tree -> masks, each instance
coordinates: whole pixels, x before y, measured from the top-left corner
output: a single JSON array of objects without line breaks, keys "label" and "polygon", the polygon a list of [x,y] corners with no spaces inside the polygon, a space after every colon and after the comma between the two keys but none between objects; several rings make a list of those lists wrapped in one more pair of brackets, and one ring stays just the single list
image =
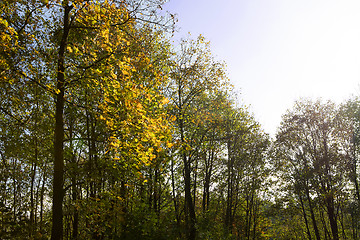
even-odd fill
[{"label": "tree", "polygon": [[227,157],[224,163],[224,168],[226,171],[226,180],[224,184],[226,188],[226,201],[224,225],[227,231],[234,234],[241,235],[247,239],[256,238],[260,231],[259,219],[261,202],[259,194],[261,189],[266,187],[265,181],[268,176],[268,171],[265,166],[266,164],[266,154],[269,142],[267,135],[262,132],[260,126],[246,109],[240,108],[230,109],[227,114],[227,118],[225,123],[226,133],[225,137],[227,149]]},{"label": "tree", "polygon": [[359,123],[360,116],[359,107],[359,101],[358,97],[353,97],[341,105],[339,111],[340,111],[339,115],[345,120],[346,126],[342,130],[340,135],[343,139],[342,143],[342,147],[350,159],[349,166],[349,178],[352,183],[353,187],[353,196],[350,201],[348,207],[351,214],[351,222],[352,234],[354,239],[358,238],[358,230],[360,226],[354,219],[357,219],[359,215],[358,206],[360,206],[359,176]]},{"label": "tree", "polygon": [[[188,239],[196,239],[196,214],[194,201],[196,197],[192,192],[192,179],[191,174],[193,170],[192,164],[194,161],[192,150],[197,149],[193,142],[194,130],[190,128],[191,122],[201,121],[198,114],[201,112],[195,110],[195,104],[200,97],[206,93],[210,94],[214,92],[216,88],[221,88],[225,77],[222,65],[214,60],[211,56],[209,49],[209,43],[205,42],[203,37],[199,36],[196,40],[182,41],[180,45],[180,52],[176,55],[172,69],[170,74],[171,78],[170,87],[170,97],[174,106],[173,113],[176,118],[176,133],[179,143],[179,157],[182,161],[184,170],[185,202],[186,222],[188,230]],[[195,112],[196,115],[190,115]],[[201,126],[201,123],[196,124]]]},{"label": "tree", "polygon": [[[293,110],[284,115],[277,137],[276,143],[281,154],[280,159],[284,172],[287,177],[287,182],[291,181],[295,192],[302,202],[304,196],[308,203],[314,230],[317,239],[321,239],[314,211],[315,200],[313,196],[316,194],[321,203],[320,207],[324,207],[326,209],[333,239],[339,239],[338,218],[338,214],[337,209],[340,202],[339,199],[347,184],[347,180],[348,166],[350,159],[342,147],[342,135],[346,126],[345,122],[338,112],[338,107],[332,102],[321,103],[319,100],[315,102],[306,100],[296,102]],[[303,209],[305,222],[307,217]],[[311,238],[310,233],[308,237]]]},{"label": "tree", "polygon": [[[33,85],[38,85],[48,96],[52,95],[55,99],[54,114],[54,149],[53,196],[52,239],[61,239],[63,235],[63,204],[66,189],[64,185],[66,170],[64,155],[66,129],[64,113],[71,106],[76,106],[89,112],[93,112],[92,107],[102,109],[104,113],[103,118],[109,125],[109,99],[105,95],[118,90],[127,105],[129,115],[140,113],[137,117],[146,116],[133,105],[137,100],[129,93],[136,93],[141,99],[147,89],[151,89],[150,96],[153,105],[158,105],[164,100],[157,91],[159,84],[165,78],[154,68],[153,74],[159,74],[153,81],[156,85],[148,85],[137,93],[133,90],[142,84],[134,80],[148,81],[150,77],[136,79],[134,72],[142,69],[137,64],[144,65],[147,60],[145,55],[148,50],[144,44],[145,35],[140,39],[141,34],[152,34],[151,25],[157,25],[167,27],[166,23],[153,13],[153,9],[157,9],[161,2],[111,1],[96,2],[80,1],[71,2],[67,1],[8,1],[2,5],[1,28],[5,31],[0,34],[4,41],[1,46],[5,50],[1,56],[1,65],[2,83],[6,84],[6,93],[10,93],[14,85],[17,89],[17,97],[5,107],[0,108],[2,112],[21,122],[26,116],[26,111],[20,111],[17,117],[13,108],[22,106],[26,100],[28,89],[33,89]],[[77,98],[81,88],[86,88],[89,92],[97,94],[100,104],[96,106],[80,103]],[[148,130],[156,134],[155,127],[162,127],[161,121],[153,121],[159,117],[148,116],[145,120],[153,120],[144,125]],[[94,140],[94,134],[88,134],[90,160],[97,157],[94,141],[90,141],[90,137]],[[87,115],[91,125],[87,130],[94,130],[95,126],[94,116],[100,118],[99,115]],[[127,118],[124,124],[129,123],[133,130],[139,119]],[[138,151],[138,154],[151,155],[153,151]],[[21,91],[20,85],[27,86]],[[71,138],[70,145],[74,144]]]}]

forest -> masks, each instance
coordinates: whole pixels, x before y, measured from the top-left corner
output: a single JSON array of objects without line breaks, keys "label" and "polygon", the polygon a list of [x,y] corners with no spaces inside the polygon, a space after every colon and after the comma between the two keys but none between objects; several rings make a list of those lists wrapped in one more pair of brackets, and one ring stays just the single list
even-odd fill
[{"label": "forest", "polygon": [[176,15],[163,10],[164,0],[2,0],[0,6],[0,239],[125,239],[165,239],[225,239],[310,239],[319,240],[360,239],[360,205],[359,175],[360,133],[360,97],[350,95],[348,100],[340,104],[325,100],[299,99],[283,116],[275,137],[270,137],[245,105],[240,104],[240,98],[227,75],[226,64],[215,58],[205,37],[189,37],[180,41],[173,41],[173,32],[176,28]]}]

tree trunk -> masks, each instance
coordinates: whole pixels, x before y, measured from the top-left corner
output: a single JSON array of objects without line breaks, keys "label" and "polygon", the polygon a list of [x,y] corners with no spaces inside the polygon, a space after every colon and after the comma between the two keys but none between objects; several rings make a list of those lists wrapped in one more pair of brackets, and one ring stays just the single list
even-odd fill
[{"label": "tree trunk", "polygon": [[324,239],[326,240],[331,238],[330,235],[329,231],[328,230],[326,225],[328,224],[326,222],[325,219],[323,212],[324,211],[318,211],[320,212],[320,216],[322,224],[324,231]]},{"label": "tree trunk", "polygon": [[196,219],[195,210],[192,199],[191,188],[191,176],[190,163],[186,156],[185,152],[183,155],[184,167],[184,171],[185,191],[185,204],[187,209],[188,215],[187,221],[188,229],[188,240],[194,240],[196,237],[196,227],[195,229]]},{"label": "tree trunk", "polygon": [[40,193],[40,230],[41,233],[43,229],[43,218],[44,204],[44,200],[45,184],[46,171],[44,168],[44,172],[43,175],[41,188]]},{"label": "tree trunk", "polygon": [[194,175],[193,180],[194,178],[193,185],[193,206],[196,206],[196,197],[197,181],[197,175],[198,163],[198,159],[196,159],[196,163],[194,171],[193,170]]},{"label": "tree trunk", "polygon": [[210,184],[209,183],[209,176],[208,169],[205,169],[205,174],[203,190],[203,195],[202,204],[203,212],[204,214],[207,210],[208,209],[209,189]]},{"label": "tree trunk", "polygon": [[250,238],[251,226],[252,210],[253,194],[251,193],[247,193],[246,196],[246,201],[245,199],[246,204],[245,209],[246,214],[245,215],[245,238],[249,240]]},{"label": "tree trunk", "polygon": [[226,230],[231,230],[232,223],[231,219],[232,219],[231,213],[232,215],[233,201],[233,160],[231,152],[231,146],[230,135],[228,135],[228,140],[227,144],[228,152],[228,158],[227,175],[228,173],[227,180],[227,197],[226,206],[225,223],[225,227],[228,229]]},{"label": "tree trunk", "polygon": [[188,232],[187,240],[195,240],[196,236],[196,219],[195,208],[193,204],[191,190],[191,163],[186,154],[186,145],[184,133],[184,126],[182,102],[182,94],[181,87],[180,84],[178,89],[179,109],[179,121],[180,139],[182,146],[181,153],[181,157],[183,161],[184,168],[185,198],[186,223]]},{"label": "tree trunk", "polygon": [[173,200],[175,213],[176,219],[177,228],[179,235],[180,239],[182,236],[181,237],[180,225],[180,216],[177,201],[176,191],[175,186],[175,180],[174,165],[174,161],[172,158],[171,163],[171,174],[172,190]]},{"label": "tree trunk", "polygon": [[330,225],[333,237],[333,240],[339,240],[338,232],[338,228],[335,214],[334,203],[333,197],[331,195],[326,197],[326,204],[328,212],[329,222],[330,220]]},{"label": "tree trunk", "polygon": [[253,238],[251,239],[255,240],[256,238],[256,232],[258,221],[258,214],[260,202],[257,200],[255,200],[253,214]]},{"label": "tree trunk", "polygon": [[[196,218],[195,211],[192,199],[191,188],[191,166],[190,161],[187,157],[183,146],[182,152],[183,150],[182,156],[184,167],[185,196],[185,203],[187,215],[186,220],[187,220],[188,234],[188,240],[194,240],[196,237],[196,230],[195,226],[196,222]],[[184,138],[183,123],[184,122],[180,121],[180,125],[181,141],[184,145],[185,141]]]},{"label": "tree trunk", "polygon": [[203,195],[203,200],[202,204],[203,212],[204,213],[209,209],[210,193],[210,185],[212,170],[214,158],[214,150],[211,150],[207,159],[206,155],[206,153],[204,157],[205,163],[205,174],[204,178]]},{"label": "tree trunk", "polygon": [[316,221],[314,212],[311,199],[309,190],[308,185],[304,186],[306,187],[306,194],[309,205],[310,213],[315,234],[317,240],[321,240],[319,231],[317,226],[317,222]]},{"label": "tree trunk", "polygon": [[301,206],[303,213],[305,224],[307,232],[308,238],[309,240],[313,239],[311,237],[311,235],[308,222],[307,217],[307,216],[304,205],[301,195],[300,191],[299,193],[299,198],[301,205]]},{"label": "tree trunk", "polygon": [[[74,119],[72,115],[71,114],[71,118],[69,121],[69,135],[70,141],[71,161],[72,165],[73,165],[71,173],[72,197],[73,205],[78,199],[78,188],[77,184],[78,180],[77,179],[78,169],[76,160],[76,156],[74,152],[73,138],[74,134],[73,135]],[[72,228],[71,239],[76,240],[78,239],[78,235],[79,217],[79,212],[76,205],[74,206],[73,215]]]},{"label": "tree trunk", "polygon": [[64,8],[63,29],[63,33],[59,49],[58,61],[57,82],[57,87],[58,93],[56,94],[55,117],[55,128],[54,151],[54,161],[53,184],[53,194],[52,217],[52,223],[51,240],[61,240],[63,237],[63,208],[62,208],[64,193],[63,185],[64,171],[64,156],[63,152],[64,132],[64,122],[63,115],[64,109],[65,75],[65,62],[64,58],[68,35],[70,29],[69,16],[72,6],[67,6],[67,4]]},{"label": "tree trunk", "polygon": [[30,232],[29,234],[30,238],[31,238],[35,229],[36,222],[35,221],[35,217],[36,213],[35,210],[34,191],[35,180],[37,168],[38,154],[38,143],[36,135],[34,141],[35,141],[35,145],[34,162],[32,163],[31,170],[32,168],[31,174],[30,193]]},{"label": "tree trunk", "polygon": [[[79,213],[77,209],[77,206],[75,206],[73,216],[73,221],[72,226],[73,224],[72,235],[72,239],[76,240],[77,238],[78,240],[78,233],[79,217]],[[72,197],[73,201],[76,201],[78,199],[77,194],[77,189],[76,185],[77,181],[76,178],[76,174],[74,174],[74,175],[72,178],[72,185],[73,183],[72,192]]]}]

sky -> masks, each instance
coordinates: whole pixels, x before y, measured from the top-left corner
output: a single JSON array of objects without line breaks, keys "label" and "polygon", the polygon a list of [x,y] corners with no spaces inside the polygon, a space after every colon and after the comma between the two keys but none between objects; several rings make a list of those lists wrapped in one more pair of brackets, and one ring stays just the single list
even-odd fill
[{"label": "sky", "polygon": [[241,94],[242,104],[248,105],[255,116],[268,134],[274,136],[281,121],[281,116],[294,106],[294,102],[302,97],[315,99],[332,100],[339,104],[354,95],[360,95],[360,0],[203,0],[171,0],[164,5],[164,9],[172,13],[176,13],[178,18],[177,29],[174,39],[187,38],[189,31],[194,39],[201,33],[211,44],[211,50],[217,60],[226,62],[228,75],[236,90]]}]

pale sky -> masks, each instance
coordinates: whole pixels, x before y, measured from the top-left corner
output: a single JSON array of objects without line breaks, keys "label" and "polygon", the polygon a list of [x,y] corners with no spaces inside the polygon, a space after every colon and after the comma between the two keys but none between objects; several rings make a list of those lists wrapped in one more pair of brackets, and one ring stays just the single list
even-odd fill
[{"label": "pale sky", "polygon": [[164,5],[166,10],[177,14],[180,31],[176,34],[176,38],[186,37],[189,31],[195,39],[201,33],[211,42],[211,48],[213,53],[219,61],[225,61],[227,65],[228,76],[235,87],[241,94],[241,98],[246,105],[250,105],[250,110],[255,114],[255,118],[261,123],[265,131],[274,136],[281,120],[281,116],[287,109],[293,107],[294,101],[302,97],[307,97],[329,99],[339,103],[349,98],[353,94],[360,94],[360,0],[171,0]]}]

